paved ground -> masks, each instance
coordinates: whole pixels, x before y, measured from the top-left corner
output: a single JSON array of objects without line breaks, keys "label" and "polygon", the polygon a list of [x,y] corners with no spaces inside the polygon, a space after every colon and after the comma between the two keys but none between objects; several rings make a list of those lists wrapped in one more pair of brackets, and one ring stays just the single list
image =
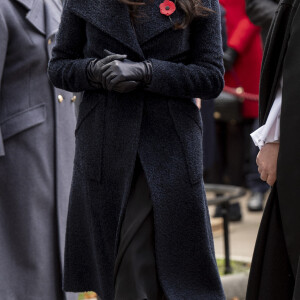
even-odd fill
[{"label": "paved ground", "polygon": [[[242,257],[242,260],[250,262],[253,252],[257,234],[262,215],[262,213],[252,212],[248,212],[247,207],[247,200],[250,194],[248,194],[240,200],[242,208],[243,214],[243,220],[240,222],[230,224],[230,247],[231,257],[238,260]],[[224,257],[224,246],[223,237],[222,233],[218,233],[214,235],[216,255],[218,257]],[[210,207],[211,215],[213,212],[215,207]]]},{"label": "paved ground", "polygon": [[[240,199],[240,203],[242,208],[243,218],[241,222],[233,223],[230,224],[230,249],[231,259],[240,261],[251,262],[258,230],[262,215],[262,212],[255,213],[247,211],[247,201],[250,194],[249,192],[246,196]],[[223,286],[227,300],[245,300],[246,291],[248,282],[248,272],[244,272],[221,277]],[[224,247],[223,232],[217,229],[222,227],[222,223],[218,225],[218,221],[213,221],[215,248],[217,258],[224,258]],[[209,207],[211,215],[214,213],[214,207]],[[221,222],[222,218],[218,220]]]}]

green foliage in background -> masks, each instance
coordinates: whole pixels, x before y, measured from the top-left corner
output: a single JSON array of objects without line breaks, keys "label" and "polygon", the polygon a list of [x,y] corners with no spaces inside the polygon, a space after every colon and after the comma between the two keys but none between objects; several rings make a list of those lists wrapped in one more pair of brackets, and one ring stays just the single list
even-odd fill
[{"label": "green foliage in background", "polygon": [[[239,261],[235,261],[231,260],[231,267],[233,271],[232,273],[238,273],[245,272],[249,271],[250,267],[250,263],[241,262]],[[225,260],[223,259],[217,259],[217,264],[219,271],[219,272],[221,276],[225,275]]]},{"label": "green foliage in background", "polygon": [[[78,300],[84,300],[84,293],[81,293],[78,298]],[[92,292],[88,292],[87,294],[92,294]]]}]

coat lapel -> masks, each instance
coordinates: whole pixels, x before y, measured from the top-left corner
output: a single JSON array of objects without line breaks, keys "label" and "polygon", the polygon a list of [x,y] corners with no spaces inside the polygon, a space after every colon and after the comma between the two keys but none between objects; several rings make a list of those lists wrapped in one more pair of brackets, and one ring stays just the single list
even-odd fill
[{"label": "coat lapel", "polygon": [[137,40],[131,23],[127,6],[121,3],[117,0],[69,0],[66,5],[68,9],[77,15],[95,26],[103,32],[107,34],[120,42],[132,50],[136,53],[141,57],[143,57],[143,53]]},{"label": "coat lapel", "polygon": [[161,14],[159,6],[164,0],[150,0],[146,1],[147,5],[140,7],[140,13],[142,17],[137,19],[136,24],[139,42],[141,45],[149,41],[153,38],[159,35],[165,31],[172,29],[176,23],[180,22],[183,18],[183,12],[177,7],[176,11],[169,17]]},{"label": "coat lapel", "polygon": [[45,34],[44,10],[44,1],[38,0],[14,0],[19,3],[27,9],[28,11],[26,15],[26,19],[42,34]]},{"label": "coat lapel", "polygon": [[44,0],[45,22],[45,31],[47,39],[51,38],[58,30],[62,9],[62,4],[60,0]]},{"label": "coat lapel", "polygon": [[[144,15],[136,24],[139,41],[138,41],[136,32],[132,26],[127,5],[121,3],[117,0],[83,0],[79,1],[73,0],[68,0],[66,7],[74,13],[88,22],[92,24],[105,33],[117,40],[124,45],[132,50],[141,57],[144,58],[144,56],[141,45],[164,31],[169,29],[174,26],[170,19],[160,13],[159,5],[163,0],[146,0],[147,5],[141,8],[141,14]],[[175,22],[179,20],[182,14],[177,10],[172,16],[172,21]]]}]

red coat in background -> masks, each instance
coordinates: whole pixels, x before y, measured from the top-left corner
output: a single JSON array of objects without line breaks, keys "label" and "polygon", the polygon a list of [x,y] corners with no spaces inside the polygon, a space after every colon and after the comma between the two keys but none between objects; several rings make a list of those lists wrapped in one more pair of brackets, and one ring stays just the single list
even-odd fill
[{"label": "red coat in background", "polygon": [[[260,28],[252,24],[246,14],[245,0],[220,0],[220,3],[226,11],[226,23],[228,39],[228,47],[230,47],[237,51],[239,55],[237,60],[234,65],[233,69],[225,74],[225,82],[228,87],[243,87],[246,92],[259,95],[259,81],[263,50],[262,49],[262,43],[260,35]],[[258,102],[245,99],[243,107],[243,116],[246,118],[258,118]]]}]

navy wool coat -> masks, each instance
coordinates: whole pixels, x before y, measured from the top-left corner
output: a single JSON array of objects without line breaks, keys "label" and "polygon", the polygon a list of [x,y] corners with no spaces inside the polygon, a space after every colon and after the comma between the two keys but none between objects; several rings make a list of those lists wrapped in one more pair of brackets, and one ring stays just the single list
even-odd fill
[{"label": "navy wool coat", "polygon": [[[71,91],[84,91],[77,124],[75,160],[67,229],[64,288],[69,291],[95,290],[103,300],[112,300],[114,292],[113,269],[118,246],[120,227],[125,211],[137,154],[139,156],[150,188],[154,212],[155,242],[158,276],[167,299],[174,300],[224,299],[214,255],[214,248],[202,177],[202,123],[198,109],[192,101],[193,97],[208,99],[216,98],[223,88],[222,46],[219,5],[217,0],[208,0],[203,3],[214,11],[208,16],[197,19],[185,30],[174,30],[173,22],[181,21],[184,13],[178,8],[170,19],[159,12],[160,0],[150,1],[142,10],[143,19],[137,22],[135,32],[132,27],[127,6],[116,0],[87,0],[83,1],[69,0],[65,6],[55,48],[48,69],[50,78],[56,86]],[[129,59],[135,61],[151,60],[153,67],[153,77],[150,85],[145,89],[141,89],[125,94],[96,89],[89,84],[86,74],[86,66],[92,59],[104,57],[105,48],[115,53],[127,54]]]}]

